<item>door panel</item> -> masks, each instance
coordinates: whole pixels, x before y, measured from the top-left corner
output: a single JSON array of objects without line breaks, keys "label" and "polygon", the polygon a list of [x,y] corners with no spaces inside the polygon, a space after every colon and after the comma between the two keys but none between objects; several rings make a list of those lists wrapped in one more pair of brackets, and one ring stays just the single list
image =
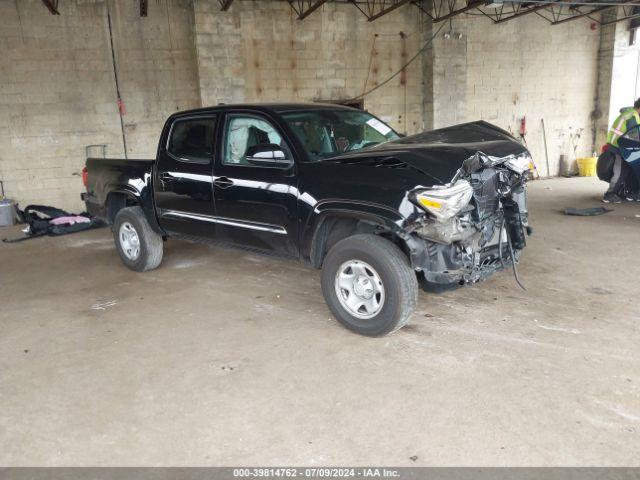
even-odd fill
[{"label": "door panel", "polygon": [[[213,186],[217,218],[216,237],[232,243],[282,254],[297,256],[297,204],[298,190],[292,154],[288,144],[276,127],[264,117],[251,114],[230,113],[226,116],[221,150],[216,160]],[[286,160],[281,166],[266,167],[249,163],[246,154],[248,148],[258,145],[276,145],[281,147]]]},{"label": "door panel", "polygon": [[216,120],[215,116],[179,118],[175,120],[167,137],[166,144],[159,149],[155,183],[155,198],[161,225],[164,229],[170,232],[196,236],[211,237],[215,236],[215,223],[213,219],[215,213],[212,182],[213,157]]}]

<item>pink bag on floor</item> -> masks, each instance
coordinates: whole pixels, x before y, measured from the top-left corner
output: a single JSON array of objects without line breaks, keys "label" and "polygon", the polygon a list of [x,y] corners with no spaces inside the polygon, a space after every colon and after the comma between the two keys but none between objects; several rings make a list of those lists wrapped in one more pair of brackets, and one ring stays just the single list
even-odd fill
[{"label": "pink bag on floor", "polygon": [[50,219],[50,223],[54,225],[65,225],[63,224],[73,225],[77,223],[87,223],[91,222],[91,219],[87,217],[74,215],[75,216],[68,216],[58,217],[51,220]]}]

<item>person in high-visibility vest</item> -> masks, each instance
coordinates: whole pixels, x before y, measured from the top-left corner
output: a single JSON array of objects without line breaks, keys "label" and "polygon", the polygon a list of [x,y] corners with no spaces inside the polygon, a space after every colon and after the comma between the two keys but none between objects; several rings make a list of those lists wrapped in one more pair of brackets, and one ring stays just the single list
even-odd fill
[{"label": "person in high-visibility vest", "polygon": [[603,198],[604,203],[621,203],[624,198],[631,201],[640,201],[640,196],[637,191],[637,181],[631,168],[623,159],[618,148],[618,140],[625,135],[629,135],[637,140],[639,134],[640,116],[640,97],[632,107],[625,107],[620,110],[620,114],[613,123],[607,134],[607,144],[603,153],[599,156],[597,169],[599,178],[609,182],[609,187]]}]

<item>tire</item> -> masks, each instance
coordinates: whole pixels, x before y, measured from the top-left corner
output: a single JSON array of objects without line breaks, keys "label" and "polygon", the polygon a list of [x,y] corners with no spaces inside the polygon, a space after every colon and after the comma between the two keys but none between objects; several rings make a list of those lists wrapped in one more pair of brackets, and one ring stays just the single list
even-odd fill
[{"label": "tire", "polygon": [[[163,238],[151,228],[142,209],[137,206],[120,209],[115,218],[112,229],[117,250],[123,263],[130,269],[139,272],[155,269],[160,265],[163,257]],[[134,236],[138,239],[137,250],[135,246]]]},{"label": "tire", "polygon": [[[411,268],[407,257],[395,244],[381,237],[369,234],[358,234],[339,241],[331,249],[324,260],[322,270],[322,289],[325,300],[334,317],[348,329],[366,336],[383,336],[400,328],[407,323],[417,303],[418,287],[416,275]],[[358,308],[360,302],[364,303]]]}]

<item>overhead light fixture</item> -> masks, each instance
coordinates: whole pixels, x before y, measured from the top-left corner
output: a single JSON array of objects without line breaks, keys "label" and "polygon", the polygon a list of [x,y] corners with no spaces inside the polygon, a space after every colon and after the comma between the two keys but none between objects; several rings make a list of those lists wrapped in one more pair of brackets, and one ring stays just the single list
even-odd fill
[{"label": "overhead light fixture", "polygon": [[504,0],[489,0],[485,3],[484,7],[488,8],[496,9],[502,7],[504,4]]}]

